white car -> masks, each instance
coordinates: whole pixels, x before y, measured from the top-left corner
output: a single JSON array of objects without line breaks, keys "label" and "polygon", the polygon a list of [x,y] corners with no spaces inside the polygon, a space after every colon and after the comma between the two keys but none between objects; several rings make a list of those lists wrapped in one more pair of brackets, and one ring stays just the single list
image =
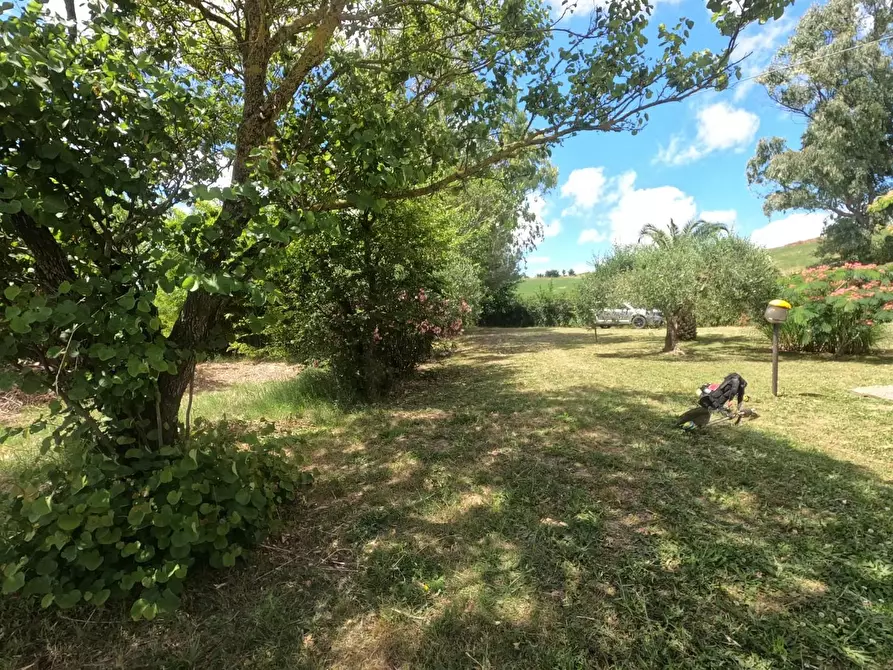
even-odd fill
[{"label": "white car", "polygon": [[660,311],[634,307],[628,303],[624,303],[621,308],[602,310],[596,314],[596,323],[599,327],[606,328],[613,326],[628,325],[638,329],[648,326],[659,326],[663,324],[663,316]]}]

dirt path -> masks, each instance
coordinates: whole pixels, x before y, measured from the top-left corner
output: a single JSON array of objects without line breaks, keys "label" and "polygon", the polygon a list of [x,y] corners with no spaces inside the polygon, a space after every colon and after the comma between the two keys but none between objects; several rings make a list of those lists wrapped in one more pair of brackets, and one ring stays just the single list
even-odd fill
[{"label": "dirt path", "polygon": [[[289,379],[299,373],[304,366],[281,362],[258,362],[247,360],[203,362],[197,368],[195,387],[196,392],[218,391],[240,384],[252,384]],[[53,393],[28,395],[15,390],[0,393],[0,425],[15,425],[30,409],[41,407],[52,399]]]}]

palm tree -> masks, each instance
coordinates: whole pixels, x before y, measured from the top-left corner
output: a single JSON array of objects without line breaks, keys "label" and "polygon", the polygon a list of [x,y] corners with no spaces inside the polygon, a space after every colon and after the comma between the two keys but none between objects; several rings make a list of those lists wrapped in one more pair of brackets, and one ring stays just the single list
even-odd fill
[{"label": "palm tree", "polygon": [[[711,238],[730,233],[729,227],[724,223],[706,221],[701,219],[693,219],[689,221],[680,228],[671,217],[669,225],[665,230],[650,223],[643,226],[639,234],[639,242],[649,240],[659,248],[667,248],[682,240],[695,238],[704,239]],[[697,338],[697,322],[694,310],[688,309],[677,315],[677,338],[682,341],[689,341]]]},{"label": "palm tree", "polygon": [[664,248],[668,247],[678,240],[685,238],[697,238],[704,239],[731,233],[729,227],[724,223],[706,221],[701,219],[693,219],[689,221],[681,228],[671,219],[667,229],[660,228],[650,223],[643,226],[639,234],[639,243],[647,239],[659,247]]}]

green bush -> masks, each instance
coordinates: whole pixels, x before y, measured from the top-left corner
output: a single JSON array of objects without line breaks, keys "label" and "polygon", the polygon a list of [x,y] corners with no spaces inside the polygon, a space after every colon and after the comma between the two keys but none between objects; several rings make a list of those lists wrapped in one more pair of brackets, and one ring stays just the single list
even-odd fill
[{"label": "green bush", "polygon": [[566,327],[578,324],[575,294],[561,293],[556,293],[551,285],[548,290],[540,289],[536,294],[523,300],[533,319],[534,325],[544,327]]},{"label": "green bush", "polygon": [[536,325],[533,316],[526,303],[522,301],[516,293],[516,284],[509,284],[487,295],[483,301],[481,313],[478,323],[483,326],[490,327],[528,327]]},{"label": "green bush", "polygon": [[471,268],[452,266],[444,257],[441,233],[416,203],[395,205],[376,218],[359,213],[343,213],[339,231],[323,230],[309,233],[290,246],[281,269],[272,278],[280,292],[267,315],[272,325],[266,328],[270,346],[279,348],[301,361],[328,363],[343,394],[374,399],[432,355],[435,341],[448,339],[462,332],[472,308],[461,292],[480,293],[480,282],[470,276]]},{"label": "green bush", "polygon": [[489,296],[484,302],[479,324],[489,327],[564,327],[581,325],[579,314],[577,293],[556,293],[553,288],[541,289],[534,295],[521,297],[516,294],[514,285]]},{"label": "green bush", "polygon": [[[880,334],[878,324],[893,321],[893,264],[883,266],[852,263],[836,268],[822,266],[807,269],[786,279],[781,291],[783,296],[793,307],[787,320],[780,330],[780,346],[783,350],[841,354],[866,354],[876,343]],[[772,327],[766,324],[763,328],[767,335],[771,335]]]},{"label": "green bush", "polygon": [[83,603],[100,607],[108,598],[135,597],[130,613],[134,619],[150,619],[176,608],[187,572],[203,563],[219,568],[232,566],[244,550],[257,542],[275,520],[278,505],[293,498],[299,487],[310,482],[310,476],[293,469],[286,461],[280,441],[271,437],[272,424],[259,434],[248,433],[238,424],[198,422],[190,441],[154,451],[136,447],[119,456],[88,450],[44,467],[39,475],[2,498],[0,553],[4,595],[14,593],[40,601],[41,606],[67,609]]}]

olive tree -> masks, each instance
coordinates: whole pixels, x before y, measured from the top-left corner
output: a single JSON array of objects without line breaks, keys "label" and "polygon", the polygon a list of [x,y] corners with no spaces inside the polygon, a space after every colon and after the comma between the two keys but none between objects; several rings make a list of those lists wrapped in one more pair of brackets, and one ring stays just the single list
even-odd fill
[{"label": "olive tree", "polygon": [[707,302],[718,303],[739,313],[753,312],[770,297],[777,281],[777,272],[765,251],[746,240],[734,236],[716,239],[687,239],[666,247],[640,246],[629,252],[629,270],[620,273],[615,281],[620,282],[629,299],[662,311],[666,322],[664,352],[676,351],[679,340],[680,316]]}]

